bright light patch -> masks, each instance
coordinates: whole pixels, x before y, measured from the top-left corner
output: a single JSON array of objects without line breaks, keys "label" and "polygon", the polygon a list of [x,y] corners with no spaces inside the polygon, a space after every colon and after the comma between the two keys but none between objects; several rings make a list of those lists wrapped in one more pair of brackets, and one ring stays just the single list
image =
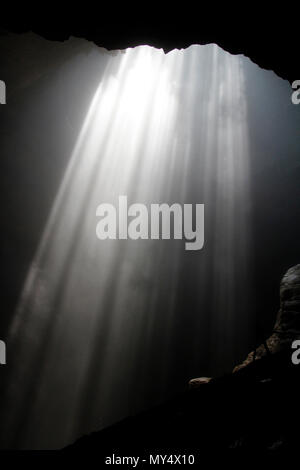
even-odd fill
[{"label": "bright light patch", "polygon": [[[21,359],[14,370],[10,394],[14,402],[6,419],[7,441],[29,448],[47,448],[63,446],[81,434],[111,423],[125,415],[143,408],[149,401],[149,389],[153,395],[152,403],[165,398],[175,389],[168,386],[178,360],[178,345],[185,353],[179,358],[188,365],[199,361],[199,341],[209,341],[211,373],[219,372],[224,365],[231,366],[234,356],[235,324],[239,318],[241,344],[248,349],[249,317],[241,311],[239,301],[248,299],[249,245],[250,239],[248,130],[242,58],[227,54],[213,44],[169,53],[142,46],[111,56],[89,110],[54,204],[38,250],[31,266],[11,329],[10,343]],[[97,206],[102,203],[116,204],[120,195],[127,195],[129,203],[202,203],[206,205],[207,245],[203,253],[183,255],[182,240],[98,240],[95,233]],[[192,312],[180,304],[180,288],[187,278],[192,281],[188,287],[197,300],[198,309]],[[207,329],[207,312],[202,309],[208,283],[212,302],[211,329]],[[57,431],[49,437],[48,427]],[[179,383],[178,388],[183,390],[185,383]],[[118,392],[122,387],[122,401]]]}]

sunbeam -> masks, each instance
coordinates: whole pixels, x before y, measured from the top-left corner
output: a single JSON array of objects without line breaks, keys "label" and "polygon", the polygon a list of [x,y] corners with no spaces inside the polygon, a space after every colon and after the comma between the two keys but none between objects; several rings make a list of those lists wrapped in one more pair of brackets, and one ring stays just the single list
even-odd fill
[{"label": "sunbeam", "polygon": [[[10,330],[9,345],[16,357],[6,400],[14,403],[5,417],[6,445],[24,448],[53,448],[65,445],[83,433],[101,428],[121,418],[162,400],[183,389],[191,371],[206,357],[207,373],[217,374],[230,369],[237,358],[247,351],[252,340],[249,300],[251,291],[251,205],[247,108],[242,57],[230,55],[213,44],[168,53],[146,46],[129,49],[110,56],[99,83],[56,197],[37,251],[30,268]],[[186,251],[184,239],[99,239],[96,234],[98,204],[107,203],[117,206],[120,195],[127,195],[128,204],[200,204],[205,206],[204,247],[197,251]]]}]

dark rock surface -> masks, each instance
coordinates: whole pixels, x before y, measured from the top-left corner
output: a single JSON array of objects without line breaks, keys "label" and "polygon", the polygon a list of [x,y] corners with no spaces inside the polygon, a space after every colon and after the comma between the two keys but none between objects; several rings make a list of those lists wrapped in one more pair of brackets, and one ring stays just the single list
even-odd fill
[{"label": "dark rock surface", "polygon": [[290,350],[293,341],[300,338],[300,266],[299,264],[289,269],[282,278],[280,286],[280,308],[278,312],[272,334],[254,351],[249,354],[243,363],[235,367],[233,372],[247,366],[254,360],[258,360],[267,355],[276,353],[280,351]]},{"label": "dark rock surface", "polygon": [[84,38],[110,50],[119,49],[145,44],[164,49],[166,52],[176,48],[185,48],[192,44],[200,44],[215,43],[232,54],[244,54],[261,67],[271,69],[281,77],[292,82],[300,77],[298,54],[298,32],[296,16],[291,5],[268,8],[264,11],[261,4],[259,8],[251,7],[230,8],[228,4],[213,6],[201,4],[201,8],[192,6],[189,9],[185,7],[145,5],[142,12],[138,6],[124,4],[120,7],[110,6],[102,3],[98,10],[82,5],[78,11],[74,8],[64,12],[43,6],[42,12],[35,8],[31,10],[26,2],[23,11],[17,14],[6,6],[8,12],[3,11],[1,15],[0,28],[4,31],[18,32],[22,33],[32,31],[48,39],[59,41],[64,41],[71,36]]},{"label": "dark rock surface", "polygon": [[[187,391],[184,395],[177,397],[172,401],[154,409],[123,421],[102,431],[82,438],[64,451],[96,453],[99,462],[116,451],[121,455],[146,455],[160,453],[207,455],[214,457],[216,453],[225,455],[240,454],[251,456],[262,453],[266,455],[290,455],[296,452],[298,447],[298,432],[295,431],[299,417],[298,401],[300,368],[292,364],[290,353],[281,352],[264,358],[233,374],[212,380],[209,384]],[[123,393],[120,389],[120,400]]]},{"label": "dark rock surface", "polygon": [[299,289],[300,283],[300,264],[288,269],[281,282],[280,289],[280,306],[273,333],[267,340],[267,348],[261,345],[253,358],[253,351],[242,364],[234,369],[234,373],[212,379],[202,378],[184,394],[161,406],[123,421],[102,431],[82,438],[65,451],[97,452],[98,460],[112,454],[117,448],[120,455],[145,455],[161,453],[214,455],[221,453],[227,455],[237,454],[257,455],[263,453],[268,456],[275,455],[294,455],[297,451],[299,434],[296,429],[300,416],[298,397],[300,381],[300,366],[294,365],[291,360],[292,352],[291,345],[293,340],[300,337],[299,319],[300,315]]}]

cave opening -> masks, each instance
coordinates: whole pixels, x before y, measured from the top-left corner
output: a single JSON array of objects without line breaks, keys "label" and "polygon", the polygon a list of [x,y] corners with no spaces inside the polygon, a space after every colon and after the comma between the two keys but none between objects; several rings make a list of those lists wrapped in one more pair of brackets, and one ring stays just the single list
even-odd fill
[{"label": "cave opening", "polygon": [[[256,343],[260,308],[269,308],[263,334],[273,322],[272,302],[252,293],[261,282],[262,290],[275,289],[277,273],[286,269],[278,261],[284,250],[287,264],[296,244],[296,237],[285,239],[280,232],[281,221],[290,222],[294,216],[293,209],[283,214],[288,203],[286,188],[297,197],[297,127],[300,112],[291,104],[289,84],[272,73],[260,69],[244,56],[230,54],[214,44],[164,52],[147,45],[110,53],[78,39],[54,47],[46,41],[31,36],[26,38],[35,51],[38,69],[24,68],[22,80],[14,82],[11,112],[18,113],[13,134],[19,139],[12,151],[19,157],[19,191],[12,202],[15,213],[8,217],[18,217],[21,200],[24,216],[18,237],[24,244],[22,289],[13,315],[7,323],[9,350],[13,351],[14,369],[7,384],[6,403],[14,403],[13,411],[4,416],[6,445],[24,448],[49,448],[62,447],[84,433],[104,427],[122,418],[160,402],[183,390],[189,378],[199,374],[216,375],[229,371]],[[203,204],[205,208],[205,244],[202,250],[190,252],[183,249],[183,239],[148,240],[140,239],[98,240],[96,236],[96,209],[102,202],[117,206],[120,195],[126,195],[129,204]],[[264,268],[273,258],[275,267],[269,284],[264,278]],[[4,142],[4,157],[12,154],[11,139]],[[52,61],[44,63],[42,49],[47,48]],[[36,235],[28,237],[29,227]]]}]

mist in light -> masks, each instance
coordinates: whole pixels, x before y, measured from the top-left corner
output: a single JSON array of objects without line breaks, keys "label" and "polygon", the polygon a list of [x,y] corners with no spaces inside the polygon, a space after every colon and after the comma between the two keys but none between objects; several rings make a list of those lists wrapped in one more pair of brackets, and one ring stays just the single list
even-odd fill
[{"label": "mist in light", "polygon": [[[66,445],[84,433],[101,428],[185,389],[187,380],[197,371],[205,375],[226,372],[232,368],[236,359],[248,350],[251,339],[252,320],[248,308],[251,291],[251,207],[247,105],[245,95],[244,58],[230,55],[213,44],[168,53],[145,46],[129,49],[111,56],[102,75],[56,197],[37,251],[31,265],[11,327],[9,344],[16,357],[7,397],[8,411],[3,423],[7,445],[25,448],[51,448]],[[205,204],[205,244],[202,251],[186,253],[183,240],[98,240],[96,236],[96,208],[101,203],[117,204],[119,195],[127,195],[129,203]],[[206,371],[199,369],[205,356]]]}]

